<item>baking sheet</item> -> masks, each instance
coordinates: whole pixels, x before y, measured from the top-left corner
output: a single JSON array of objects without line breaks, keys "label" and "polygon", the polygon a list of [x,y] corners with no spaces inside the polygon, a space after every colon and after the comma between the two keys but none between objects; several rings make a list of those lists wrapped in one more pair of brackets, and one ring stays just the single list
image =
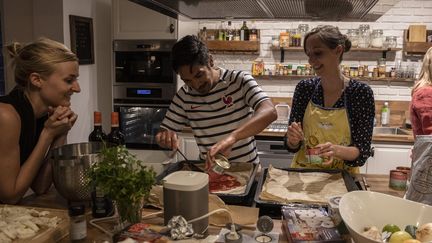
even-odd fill
[{"label": "baking sheet", "polygon": [[[268,215],[272,217],[280,217],[281,213],[281,206],[286,205],[290,205],[295,204],[295,202],[285,203],[276,202],[272,201],[265,201],[260,199],[259,197],[268,174],[268,168],[265,168],[262,172],[258,182],[258,185],[255,194],[254,200],[260,209],[260,215]],[[331,173],[329,174],[341,173],[346,187],[348,192],[350,191],[359,190],[359,187],[358,187],[349,173],[343,170],[333,169],[317,169],[295,168],[284,168],[280,170],[289,171],[303,173],[318,172]]]}]

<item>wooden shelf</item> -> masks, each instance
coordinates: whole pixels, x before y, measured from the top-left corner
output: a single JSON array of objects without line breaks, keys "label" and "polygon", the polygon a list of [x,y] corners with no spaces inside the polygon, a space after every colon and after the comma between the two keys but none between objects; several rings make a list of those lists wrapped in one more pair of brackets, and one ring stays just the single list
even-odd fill
[{"label": "wooden shelf", "polygon": [[420,54],[424,54],[426,53],[428,49],[432,47],[432,42],[404,42],[403,48],[406,53]]},{"label": "wooden shelf", "polygon": [[[389,52],[399,51],[403,49],[401,48],[351,48],[349,52]],[[303,52],[304,51],[303,47],[282,47],[284,48],[278,47],[271,47],[272,50],[279,51],[279,50],[290,51],[296,52],[297,51]]]},{"label": "wooden shelf", "polygon": [[[313,77],[315,77],[311,75],[262,75],[258,76],[254,76],[256,79],[261,80],[301,80]],[[365,77],[349,77],[356,80],[361,81],[365,81],[369,82],[370,81],[375,82],[373,81],[390,82],[410,82],[410,83],[415,81],[415,79],[397,78],[393,78],[387,77],[383,78]]]},{"label": "wooden shelf", "polygon": [[[394,53],[402,50],[402,48],[351,48],[349,52],[345,53],[344,54],[344,59],[347,60],[360,60],[359,56],[364,58],[364,57],[363,53],[367,53],[374,54],[374,57],[371,57],[371,59],[376,59],[382,57],[387,58],[387,53],[391,52]],[[305,52],[304,51],[303,47],[271,47],[271,50],[276,51],[280,51],[281,53],[281,61],[279,62],[283,63],[285,59],[285,54],[290,52],[295,53]]]},{"label": "wooden shelf", "polygon": [[[417,54],[424,55],[427,51],[428,49],[432,47],[432,42],[409,42],[408,39],[409,34],[409,30],[404,30],[404,36],[403,51],[407,54]],[[427,34],[425,35],[430,35],[432,34],[432,30],[427,30]]]},{"label": "wooden shelf", "polygon": [[259,40],[255,41],[227,41],[211,40],[207,40],[206,43],[209,50],[214,53],[220,52],[227,53],[243,53],[252,54],[259,53],[260,47],[260,42]]}]

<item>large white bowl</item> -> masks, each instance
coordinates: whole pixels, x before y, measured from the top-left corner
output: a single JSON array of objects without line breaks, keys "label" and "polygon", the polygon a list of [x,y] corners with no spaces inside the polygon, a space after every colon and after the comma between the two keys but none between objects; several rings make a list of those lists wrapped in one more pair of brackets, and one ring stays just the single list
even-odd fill
[{"label": "large white bowl", "polygon": [[406,225],[414,225],[418,227],[423,224],[432,222],[432,206],[430,206],[412,201],[407,200],[397,197],[381,193],[368,191],[353,191],[345,194],[341,199],[339,205],[340,214],[352,237],[356,243],[382,243],[382,242],[372,240],[363,236],[362,233],[367,226],[375,226],[380,230],[387,224],[396,224],[403,230]]}]

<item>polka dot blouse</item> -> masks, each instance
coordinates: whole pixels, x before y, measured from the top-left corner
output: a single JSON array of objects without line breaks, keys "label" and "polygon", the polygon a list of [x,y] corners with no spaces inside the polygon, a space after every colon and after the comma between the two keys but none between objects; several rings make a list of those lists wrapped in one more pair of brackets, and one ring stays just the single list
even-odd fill
[{"label": "polka dot blouse", "polygon": [[[346,95],[346,103],[351,133],[351,142],[350,146],[354,146],[358,148],[360,152],[359,157],[353,161],[345,161],[345,164],[349,166],[362,166],[371,155],[370,151],[373,129],[373,124],[375,113],[375,108],[373,91],[367,84],[351,79],[341,96],[334,105],[333,108],[340,108],[345,107],[344,95]],[[320,84],[320,78],[318,77],[300,81],[297,85],[294,94],[289,122],[290,124],[294,121],[303,121],[304,114],[309,101],[312,99],[313,103],[324,106],[323,88]],[[287,149],[292,152],[296,152],[300,149]]]}]

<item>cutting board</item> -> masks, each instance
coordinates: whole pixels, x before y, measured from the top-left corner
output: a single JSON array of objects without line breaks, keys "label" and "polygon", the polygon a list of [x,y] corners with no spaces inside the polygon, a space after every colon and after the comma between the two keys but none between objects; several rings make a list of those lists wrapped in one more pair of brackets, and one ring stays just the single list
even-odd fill
[{"label": "cutting board", "polygon": [[28,207],[0,204],[0,208],[9,207],[21,207],[29,209],[34,209],[38,211],[48,211],[50,214],[46,217],[52,217],[57,216],[60,220],[55,228],[51,228],[46,226],[37,226],[41,229],[36,233],[36,235],[30,238],[14,240],[13,243],[26,243],[30,242],[35,243],[52,243],[57,242],[69,234],[69,224],[70,226],[69,218],[67,210],[56,209],[48,208],[32,207]]}]

